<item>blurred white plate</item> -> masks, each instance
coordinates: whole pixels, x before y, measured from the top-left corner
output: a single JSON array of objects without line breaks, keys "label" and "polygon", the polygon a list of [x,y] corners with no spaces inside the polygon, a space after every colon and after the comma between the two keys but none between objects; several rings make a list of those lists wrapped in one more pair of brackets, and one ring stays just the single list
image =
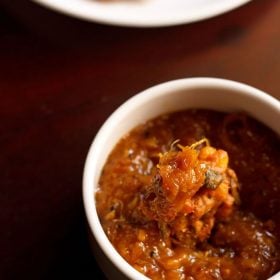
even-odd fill
[{"label": "blurred white plate", "polygon": [[66,14],[91,21],[108,24],[124,26],[145,27],[168,26],[193,22],[209,18],[226,12],[234,9],[252,0],[31,0],[34,2],[38,3]]}]

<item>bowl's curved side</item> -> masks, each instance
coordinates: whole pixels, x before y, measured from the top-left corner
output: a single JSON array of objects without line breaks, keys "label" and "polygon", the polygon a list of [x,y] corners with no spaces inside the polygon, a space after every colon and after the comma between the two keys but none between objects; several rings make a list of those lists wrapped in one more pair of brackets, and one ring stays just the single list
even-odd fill
[{"label": "bowl's curved side", "polygon": [[[139,1],[135,3],[117,2],[119,3],[105,3],[97,1],[73,0],[72,1],[66,0],[30,0],[36,3],[61,13],[81,19],[100,23],[120,26],[135,27],[160,27],[171,26],[199,21],[213,17],[233,10],[253,0],[214,1],[207,1],[204,3],[200,4],[194,9],[184,9],[185,5],[179,8],[177,13],[172,13],[168,7],[164,8],[161,3],[157,4],[157,1]],[[161,6],[162,10],[158,10]],[[164,13],[158,11],[165,11]]]},{"label": "bowl's curved side", "polygon": [[[162,114],[185,109],[192,108],[210,109],[227,112],[236,111],[245,111],[250,115],[267,125],[277,133],[280,134],[279,120],[280,118],[280,102],[267,94],[253,87],[240,83],[232,81],[214,78],[191,78],[167,82],[153,87],[142,92],[129,99],[110,116],[99,131],[89,150],[84,169],[83,184],[83,198],[85,210],[90,230],[98,245],[112,264],[124,275],[129,278],[142,280],[147,279],[146,277],[134,269],[119,255],[110,242],[105,234],[99,221],[95,205],[94,194],[97,188],[100,174],[109,154],[121,137],[137,125]],[[280,272],[271,279],[276,279],[275,276],[280,277]]]}]

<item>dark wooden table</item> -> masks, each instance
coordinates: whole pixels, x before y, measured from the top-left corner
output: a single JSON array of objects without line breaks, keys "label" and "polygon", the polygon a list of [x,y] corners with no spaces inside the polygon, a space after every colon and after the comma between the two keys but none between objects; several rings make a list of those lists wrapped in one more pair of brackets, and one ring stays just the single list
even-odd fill
[{"label": "dark wooden table", "polygon": [[196,76],[209,76],[226,78],[248,83],[280,99],[280,0],[254,0],[249,4],[227,14],[198,23],[167,28],[140,29],[113,27],[84,22],[48,11],[26,0],[2,0],[0,6],[0,170],[1,177],[0,202],[0,279],[73,279],[103,279],[102,275],[90,252],[87,240],[81,194],[83,165],[90,144],[98,129],[113,110],[129,97],[146,88],[164,81],[178,78]]}]

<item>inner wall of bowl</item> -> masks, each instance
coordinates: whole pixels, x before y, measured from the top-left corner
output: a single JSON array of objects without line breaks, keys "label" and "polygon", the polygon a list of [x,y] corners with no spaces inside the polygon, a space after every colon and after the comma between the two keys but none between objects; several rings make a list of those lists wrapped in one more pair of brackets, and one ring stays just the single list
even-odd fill
[{"label": "inner wall of bowl", "polygon": [[[280,134],[280,130],[278,123],[280,112],[280,103],[261,92],[253,88],[237,83],[228,81],[213,79],[187,79],[166,83],[149,89],[135,96],[129,100],[116,111],[111,116],[106,122],[97,135],[90,152],[89,157],[88,173],[91,174],[87,184],[91,184],[89,193],[87,195],[94,193],[97,186],[102,169],[110,153],[119,140],[136,126],[158,116],[163,114],[186,109],[193,108],[209,109],[226,112],[239,111],[245,111]],[[87,212],[90,221],[93,216],[94,226],[91,227],[99,244],[109,259],[125,274],[130,278],[137,279],[147,279],[142,274],[139,278],[139,272],[131,270],[131,268],[118,254],[106,237],[98,220],[94,202],[89,202],[92,213]]]}]

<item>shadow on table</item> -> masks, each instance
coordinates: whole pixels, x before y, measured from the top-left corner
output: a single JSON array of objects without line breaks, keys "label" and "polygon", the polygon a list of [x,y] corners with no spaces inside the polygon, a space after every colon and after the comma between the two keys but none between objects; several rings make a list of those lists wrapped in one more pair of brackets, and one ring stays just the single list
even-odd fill
[{"label": "shadow on table", "polygon": [[80,221],[74,224],[72,229],[73,230],[69,229],[68,233],[62,241],[58,245],[56,249],[57,253],[55,259],[51,262],[54,265],[49,268],[47,274],[43,278],[48,279],[106,279],[104,275],[98,266],[96,262],[90,249],[88,238],[87,231],[85,224],[85,219],[82,213],[78,220]]}]

